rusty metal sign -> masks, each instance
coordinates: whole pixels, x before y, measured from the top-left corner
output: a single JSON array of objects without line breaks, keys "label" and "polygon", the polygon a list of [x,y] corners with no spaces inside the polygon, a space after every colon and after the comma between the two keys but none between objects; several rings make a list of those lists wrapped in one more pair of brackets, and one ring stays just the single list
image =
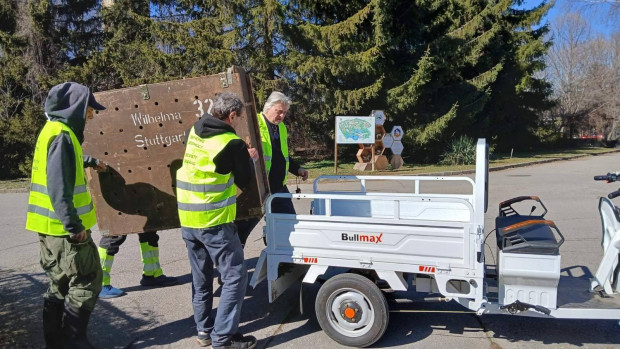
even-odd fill
[{"label": "rusty metal sign", "polygon": [[91,169],[87,172],[91,192],[96,208],[99,229],[103,234],[120,235],[180,227],[175,193],[176,171],[181,166],[184,153],[186,136],[192,126],[203,114],[211,111],[216,94],[224,91],[236,93],[245,105],[241,114],[233,126],[238,134],[248,145],[258,150],[260,159],[255,164],[256,178],[245,192],[238,191],[237,197],[237,218],[241,219],[262,216],[264,203],[269,193],[252,89],[251,81],[242,68],[233,67],[220,74],[96,93],[96,100],[106,107],[105,111],[98,112],[94,119],[88,121],[85,131],[84,153],[106,162],[109,166],[108,171],[98,173]]}]

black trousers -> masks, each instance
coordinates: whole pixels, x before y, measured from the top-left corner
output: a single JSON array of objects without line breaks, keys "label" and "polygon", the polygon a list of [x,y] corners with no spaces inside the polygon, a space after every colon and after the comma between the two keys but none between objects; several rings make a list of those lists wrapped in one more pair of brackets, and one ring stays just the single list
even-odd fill
[{"label": "black trousers", "polygon": [[[247,239],[252,231],[257,225],[261,218],[253,218],[245,220],[235,220],[234,222],[237,227],[238,231],[239,239],[244,247]],[[272,201],[271,209],[273,213],[279,213],[296,214],[294,206],[290,198],[277,198]],[[284,186],[276,193],[284,193],[288,194],[290,192],[286,186]]]},{"label": "black trousers", "polygon": [[[107,249],[106,254],[113,256],[119,252],[120,246],[125,242],[127,235],[122,235],[120,236],[103,236],[99,243],[99,247]],[[147,242],[150,246],[154,247],[158,247],[158,243],[159,237],[156,231],[150,231],[148,232],[138,233],[139,242],[142,243]]]}]

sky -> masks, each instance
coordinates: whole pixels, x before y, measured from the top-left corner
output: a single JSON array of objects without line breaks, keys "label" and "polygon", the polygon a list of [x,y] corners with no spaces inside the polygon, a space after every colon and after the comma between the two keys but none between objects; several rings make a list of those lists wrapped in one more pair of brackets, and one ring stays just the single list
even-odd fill
[{"label": "sky", "polygon": [[[591,26],[593,36],[600,35],[608,36],[614,33],[620,33],[620,0],[611,0],[607,1],[599,0],[556,0],[555,5],[550,9],[548,13],[543,19],[543,24],[547,22],[553,25],[554,21],[560,16],[569,12],[579,12],[583,17]],[[518,7],[527,9],[532,8],[540,4],[542,0],[525,0],[522,6]]]}]

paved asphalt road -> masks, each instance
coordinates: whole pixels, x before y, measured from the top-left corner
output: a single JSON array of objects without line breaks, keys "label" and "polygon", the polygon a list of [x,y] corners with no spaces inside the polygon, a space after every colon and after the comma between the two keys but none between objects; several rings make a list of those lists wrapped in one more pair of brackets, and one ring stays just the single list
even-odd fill
[{"label": "paved asphalt road", "polygon": [[[112,272],[112,284],[125,290],[127,295],[113,300],[99,300],[89,327],[90,340],[99,348],[145,348],[152,347],[185,348],[197,347],[193,337],[195,333],[191,304],[191,276],[185,248],[179,229],[160,232],[161,261],[165,274],[180,278],[180,285],[162,289],[149,289],[140,286],[141,265],[137,236],[130,235],[115,260]],[[538,319],[498,315],[477,317],[456,304],[450,303],[392,304],[392,310],[418,310],[439,312],[396,312],[391,314],[388,332],[372,347],[421,348],[531,348],[545,347],[620,348],[620,327],[616,321]],[[486,233],[492,230],[498,202],[520,195],[539,195],[549,210],[547,218],[555,220],[567,240],[561,249],[563,268],[582,273],[594,272],[602,255],[600,244],[601,235],[600,218],[597,210],[598,198],[620,187],[593,181],[592,176],[620,169],[620,152],[494,172],[490,176],[489,210],[486,215]],[[27,193],[0,193],[0,292],[0,347],[38,348],[43,346],[41,324],[42,294],[46,288],[46,278],[39,265],[37,235],[24,230]],[[313,314],[313,297],[316,293],[316,286],[304,294],[305,315],[299,315],[298,287],[294,286],[273,304],[268,304],[266,286],[264,282],[256,290],[248,289],[243,309],[241,331],[255,335],[259,340],[259,347],[296,348],[341,348],[321,331]],[[263,245],[261,240],[262,224],[252,232],[245,250],[248,268],[252,272]],[[298,212],[307,212],[308,206],[296,201]],[[300,189],[307,193],[312,191],[311,185],[306,184]],[[93,236],[97,243],[100,236],[96,231]],[[495,246],[492,236],[488,245]]]}]

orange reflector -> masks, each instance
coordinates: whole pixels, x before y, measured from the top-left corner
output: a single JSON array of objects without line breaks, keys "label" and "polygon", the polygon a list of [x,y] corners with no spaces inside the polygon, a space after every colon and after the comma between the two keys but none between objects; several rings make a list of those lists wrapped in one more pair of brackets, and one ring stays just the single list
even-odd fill
[{"label": "orange reflector", "polygon": [[355,315],[355,311],[351,308],[346,308],[344,312],[345,316],[348,318],[353,318]]}]

